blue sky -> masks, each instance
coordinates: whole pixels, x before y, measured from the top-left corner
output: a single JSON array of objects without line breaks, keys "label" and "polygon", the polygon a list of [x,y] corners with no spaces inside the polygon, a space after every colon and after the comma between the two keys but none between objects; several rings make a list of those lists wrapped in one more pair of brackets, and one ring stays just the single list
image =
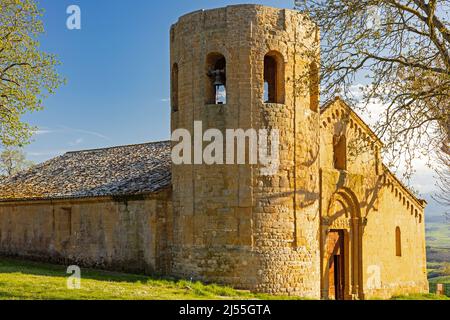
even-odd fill
[{"label": "blue sky", "polygon": [[[46,100],[45,110],[28,115],[24,119],[39,129],[32,142],[26,149],[29,158],[38,163],[70,150],[86,149],[169,139],[170,133],[169,120],[169,28],[180,16],[191,11],[242,3],[238,1],[227,1],[197,0],[193,1],[103,0],[40,0],[40,6],[45,9],[44,21],[46,32],[41,38],[42,50],[57,54],[62,63],[59,72],[69,81],[57,93]],[[81,8],[82,30],[70,30],[66,28],[66,8],[73,3]],[[251,1],[257,3],[280,7],[293,8],[293,0]]]},{"label": "blue sky", "polygon": [[[35,162],[41,162],[71,150],[88,149],[169,139],[170,134],[169,81],[169,28],[180,16],[192,11],[242,3],[241,1],[203,0],[188,1],[110,0],[40,0],[40,6],[45,9],[44,21],[46,32],[41,38],[42,49],[48,52],[57,54],[62,63],[58,71],[69,81],[45,102],[45,110],[24,116],[24,120],[39,128],[30,145],[26,147],[28,158]],[[427,200],[431,201],[429,195],[434,190],[433,173],[423,165],[412,184],[420,190],[424,190]],[[74,4],[81,8],[82,30],[70,30],[66,28],[67,7]],[[293,8],[294,0],[270,0],[262,1],[252,0],[251,2],[278,7]],[[443,212],[433,202],[428,211]]]}]

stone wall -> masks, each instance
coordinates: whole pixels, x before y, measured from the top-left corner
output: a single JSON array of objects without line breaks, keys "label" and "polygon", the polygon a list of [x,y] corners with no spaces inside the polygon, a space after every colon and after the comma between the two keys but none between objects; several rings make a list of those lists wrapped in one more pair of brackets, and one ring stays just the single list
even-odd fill
[{"label": "stone wall", "polygon": [[[337,99],[321,113],[321,227],[323,252],[327,235],[330,230],[345,230],[349,241],[346,274],[346,293],[348,298],[369,298],[374,297],[387,298],[395,294],[422,293],[428,290],[426,267],[424,221],[424,203],[409,192],[381,163],[381,143],[361,120],[342,100]],[[334,150],[335,136],[345,134],[347,141],[347,170],[337,170],[334,166]],[[326,297],[327,285],[327,261],[322,260],[322,296]],[[401,257],[396,254],[396,227],[401,230]],[[351,248],[356,242],[358,247]]]},{"label": "stone wall", "polygon": [[[374,297],[388,298],[393,295],[413,293],[428,293],[427,269],[426,263],[424,208],[422,203],[414,199],[391,174],[387,172],[382,176],[383,187],[380,191],[378,209],[369,215],[363,241],[363,258],[365,270],[364,279],[366,286],[366,294],[367,298]],[[396,255],[396,230],[398,226],[401,236],[401,256]],[[379,272],[380,282],[371,281],[375,274]]]},{"label": "stone wall", "polygon": [[36,201],[0,203],[0,254],[60,263],[73,263],[78,265],[133,272],[143,272],[155,274],[166,273],[169,267],[169,251],[167,247],[170,240],[170,210],[169,193],[166,191],[155,195],[115,198],[100,198],[48,201]]},{"label": "stone wall", "polygon": [[[424,203],[416,198],[382,165],[380,152],[382,144],[356,114],[339,98],[318,114],[318,87],[311,74],[317,64],[319,36],[315,26],[299,12],[256,5],[238,5],[213,10],[199,11],[181,17],[170,31],[172,78],[172,99],[171,129],[185,128],[194,136],[211,128],[218,129],[225,135],[225,129],[278,129],[280,134],[280,164],[274,175],[263,175],[259,164],[194,164],[172,165],[172,193],[168,190],[157,194],[133,197],[16,202],[0,202],[0,254],[10,255],[119,270],[171,275],[226,284],[255,291],[328,299],[329,277],[325,253],[328,233],[338,229],[345,239],[345,299],[380,297],[427,290],[424,223]],[[210,55],[222,54],[226,61],[226,104],[209,104],[207,65]],[[277,58],[278,68],[277,101],[263,101],[265,55]],[[401,230],[401,255],[396,255],[396,228]],[[336,168],[337,155],[344,157],[345,168]],[[195,133],[194,121],[202,121],[202,131]],[[343,140],[346,150],[336,151]]]},{"label": "stone wall", "polygon": [[[204,130],[215,127],[223,132],[227,129],[280,129],[280,168],[273,176],[262,176],[258,165],[172,165],[174,197],[174,251],[173,272],[178,275],[230,284],[238,287],[278,294],[296,294],[302,296],[319,297],[320,276],[319,267],[319,235],[318,124],[319,116],[316,109],[311,112],[309,92],[301,82],[307,82],[310,61],[305,52],[305,47],[310,47],[317,43],[317,34],[307,35],[305,29],[315,27],[297,11],[276,9],[257,5],[239,5],[218,9],[195,12],[182,17],[171,29],[171,64],[178,69],[178,93],[178,111],[172,113],[172,129],[185,128],[194,133],[194,121],[202,121]],[[206,104],[207,88],[207,56],[212,53],[224,55],[226,62],[226,74],[227,104]],[[263,103],[264,57],[269,53],[280,56],[283,77],[280,82],[284,86],[283,101]]]}]

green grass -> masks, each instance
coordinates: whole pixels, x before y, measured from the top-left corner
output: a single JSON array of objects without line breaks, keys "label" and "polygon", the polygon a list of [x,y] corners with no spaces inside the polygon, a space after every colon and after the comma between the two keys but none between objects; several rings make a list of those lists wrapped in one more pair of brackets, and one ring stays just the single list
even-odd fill
[{"label": "green grass", "polygon": [[437,277],[431,278],[429,280],[430,292],[436,292],[436,288],[438,283],[443,284],[445,289],[445,295],[446,293],[447,297],[450,297],[450,276],[439,276],[441,277]]},{"label": "green grass", "polygon": [[430,294],[410,294],[412,295],[408,295],[396,296],[391,299],[392,300],[450,300],[450,298],[442,295]]},{"label": "green grass", "polygon": [[161,279],[138,275],[111,272],[88,269],[82,269],[81,278],[81,288],[77,290],[67,290],[67,279],[66,268],[62,266],[32,262],[0,258],[0,299],[55,299],[59,300],[66,299],[102,299],[111,300],[120,299],[133,300],[137,299],[146,300],[209,299],[294,299],[294,297],[274,296],[262,294],[253,294],[247,291],[233,289],[229,287],[212,284],[207,285],[199,282],[191,282],[184,280]]},{"label": "green grass", "polygon": [[435,283],[450,284],[450,276],[444,276],[440,277],[437,277],[429,279],[430,284],[431,283]]},{"label": "green grass", "polygon": [[[201,299],[208,300],[237,299],[241,300],[256,299],[268,300],[273,299],[300,299],[296,297],[276,296],[264,294],[255,294],[242,290],[237,290],[224,286],[179,280],[167,279],[89,269],[82,269],[81,278],[81,288],[77,290],[68,290],[67,281],[66,267],[57,265],[10,259],[0,258],[0,300],[5,299],[15,300],[19,299],[72,300],[84,299],[93,300],[103,299],[108,300],[156,300]],[[394,297],[393,300],[433,300],[450,299],[446,297],[429,294],[415,295]],[[438,283],[450,283],[450,277],[442,277],[433,279]]]}]

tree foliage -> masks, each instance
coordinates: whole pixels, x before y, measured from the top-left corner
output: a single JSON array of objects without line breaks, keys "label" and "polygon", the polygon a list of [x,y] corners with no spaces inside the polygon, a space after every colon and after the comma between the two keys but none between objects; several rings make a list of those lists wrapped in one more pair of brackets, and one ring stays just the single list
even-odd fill
[{"label": "tree foliage", "polygon": [[[437,159],[438,167],[436,170],[438,181],[437,185],[438,189],[438,193],[433,197],[437,202],[446,207],[450,209],[450,158],[450,148],[449,144],[444,144],[441,150],[437,154]],[[450,211],[449,209],[446,214],[450,222]]]},{"label": "tree foliage", "polygon": [[32,128],[21,120],[22,116],[26,113],[35,111],[43,108],[43,99],[54,91],[62,82],[55,69],[58,64],[56,57],[40,50],[38,37],[45,31],[42,21],[42,11],[37,6],[34,0],[0,0],[0,141],[4,146],[21,145],[28,142],[32,133]]},{"label": "tree foliage", "polygon": [[[449,104],[450,100],[450,58],[449,53],[450,37],[449,18],[450,0],[301,0],[296,2],[297,8],[307,13],[320,29],[321,47],[321,73],[322,97],[326,100],[339,94],[365,113],[375,105],[384,107],[374,127],[376,132],[385,143],[385,158],[390,166],[396,168],[401,164],[405,168],[404,175],[408,179],[414,171],[412,160],[419,157],[430,159],[434,155],[438,155],[450,142]],[[432,161],[435,170],[442,170],[441,164]],[[448,163],[444,170],[449,170]]]},{"label": "tree foliage", "polygon": [[7,148],[0,153],[0,177],[9,177],[23,170],[30,168],[34,163],[26,159],[26,156],[22,149],[16,148]]}]

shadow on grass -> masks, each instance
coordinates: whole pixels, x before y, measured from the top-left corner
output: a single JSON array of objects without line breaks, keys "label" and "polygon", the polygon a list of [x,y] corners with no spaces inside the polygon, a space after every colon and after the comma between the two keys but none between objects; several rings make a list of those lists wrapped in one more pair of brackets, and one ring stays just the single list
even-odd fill
[{"label": "shadow on grass", "polygon": [[[8,258],[0,257],[0,273],[20,273],[39,276],[63,277],[67,277],[70,275],[66,272],[68,266],[44,263],[12,258]],[[175,283],[178,279],[163,277],[154,277],[142,275],[100,270],[99,269],[85,268],[81,267],[81,275],[83,279],[88,279],[115,282],[146,283],[155,281],[160,282]]]},{"label": "shadow on grass", "polygon": [[[107,271],[89,268],[82,268],[80,277],[84,280],[92,280],[119,283],[124,283],[139,284],[156,288],[171,289],[176,289],[181,296],[185,295],[192,298],[200,298],[225,299],[229,298],[246,299],[290,299],[301,299],[298,297],[276,296],[265,294],[254,294],[248,291],[242,290],[237,290],[230,287],[214,284],[204,284],[200,282],[191,282],[186,280],[169,277],[156,277],[141,275]],[[20,274],[45,277],[53,277],[66,278],[70,275],[66,273],[67,266],[58,265],[12,258],[6,258],[0,257],[0,273]],[[13,298],[16,296],[8,294],[7,289],[8,284],[0,282],[0,297],[7,298]]]}]

